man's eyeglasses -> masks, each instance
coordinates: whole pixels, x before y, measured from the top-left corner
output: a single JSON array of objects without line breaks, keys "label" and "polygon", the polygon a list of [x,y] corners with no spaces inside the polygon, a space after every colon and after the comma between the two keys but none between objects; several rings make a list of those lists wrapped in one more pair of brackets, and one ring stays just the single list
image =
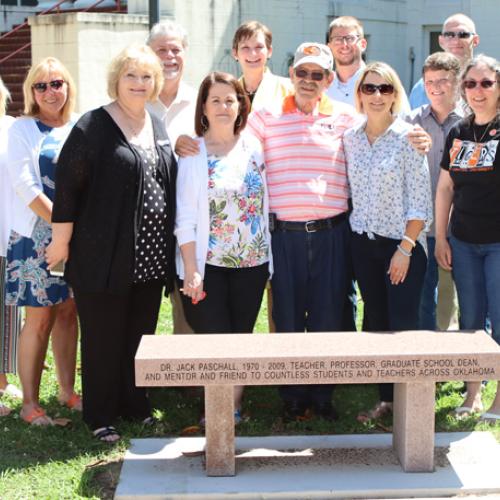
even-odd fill
[{"label": "man's eyeglasses", "polygon": [[481,81],[471,80],[466,80],[462,83],[464,88],[469,90],[474,89],[479,85],[480,86],[484,89],[488,89],[492,87],[496,82],[492,80],[488,80],[486,79]]},{"label": "man's eyeglasses", "polygon": [[452,81],[448,78],[440,78],[442,79],[434,80],[425,80],[424,84],[425,84],[426,87],[432,88],[433,86],[440,87],[448,84]]},{"label": "man's eyeglasses", "polygon": [[41,82],[35,83],[31,86],[36,92],[40,93],[44,93],[47,89],[49,87],[55,90],[57,90],[61,89],[65,82],[65,81],[61,79],[57,79],[49,82]]},{"label": "man's eyeglasses", "polygon": [[351,45],[357,42],[360,37],[359,35],[349,35],[345,36],[335,36],[331,37],[330,41],[335,45],[343,45],[344,43],[348,45]]},{"label": "man's eyeglasses", "polygon": [[307,70],[298,68],[299,69],[295,69],[295,76],[301,79],[308,79],[317,82],[322,81],[326,75],[324,71],[314,71],[308,72]]},{"label": "man's eyeglasses", "polygon": [[367,83],[363,83],[360,87],[362,93],[366,95],[371,95],[375,94],[377,90],[383,95],[390,95],[394,93],[394,86],[390,84],[382,84],[378,85]]},{"label": "man's eyeglasses", "polygon": [[442,36],[449,39],[457,38],[460,39],[467,39],[475,35],[475,33],[471,32],[460,31],[458,32],[447,31],[442,33]]}]

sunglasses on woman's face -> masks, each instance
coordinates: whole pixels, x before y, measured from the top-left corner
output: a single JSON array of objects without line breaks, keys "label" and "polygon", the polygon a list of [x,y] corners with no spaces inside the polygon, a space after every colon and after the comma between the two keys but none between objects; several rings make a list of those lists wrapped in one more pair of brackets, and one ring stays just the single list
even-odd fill
[{"label": "sunglasses on woman's face", "polygon": [[36,92],[40,93],[44,93],[50,85],[50,89],[57,90],[61,89],[65,82],[65,81],[61,79],[57,79],[49,82],[41,82],[35,83],[31,86]]},{"label": "sunglasses on woman's face", "polygon": [[463,83],[464,88],[468,89],[470,90],[475,88],[479,85],[480,86],[484,89],[488,89],[492,87],[496,82],[492,80],[488,80],[486,79],[481,81],[471,80],[465,80]]},{"label": "sunglasses on woman's face", "polygon": [[371,95],[375,94],[378,89],[381,95],[389,95],[393,94],[394,90],[394,86],[390,84],[382,84],[378,85],[367,83],[363,83],[360,87],[362,93],[366,95]]}]

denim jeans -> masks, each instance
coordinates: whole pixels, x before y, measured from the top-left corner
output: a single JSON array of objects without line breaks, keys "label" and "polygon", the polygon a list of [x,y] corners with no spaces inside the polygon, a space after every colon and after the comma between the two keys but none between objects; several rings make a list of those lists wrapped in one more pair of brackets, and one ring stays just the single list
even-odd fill
[{"label": "denim jeans", "polygon": [[488,312],[491,323],[492,335],[496,342],[500,344],[500,243],[478,244],[467,243],[451,236],[450,241],[452,252],[452,260],[453,274],[457,290],[460,310],[460,329],[484,329]]},{"label": "denim jeans", "polygon": [[[272,313],[277,332],[301,332],[342,331],[344,323],[344,308],[346,301],[346,296],[352,281],[350,261],[350,234],[348,221],[344,220],[335,227],[311,233],[303,231],[275,230],[272,234],[272,244],[274,271],[272,279],[273,301],[273,309]],[[305,402],[325,402],[331,400],[332,385],[320,385],[284,386],[280,388],[280,395],[285,400],[299,400]]]},{"label": "denim jeans", "polygon": [[427,237],[428,254],[427,269],[425,275],[419,312],[419,328],[423,330],[434,330],[441,329],[446,330],[453,321],[456,314],[456,309],[454,285],[449,271],[440,270],[434,255],[435,249],[435,237]]}]

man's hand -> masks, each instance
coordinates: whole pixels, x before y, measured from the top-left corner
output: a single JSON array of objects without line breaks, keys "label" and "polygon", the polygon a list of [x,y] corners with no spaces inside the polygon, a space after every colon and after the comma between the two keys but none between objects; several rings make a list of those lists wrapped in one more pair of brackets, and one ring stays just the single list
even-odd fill
[{"label": "man's hand", "polygon": [[408,139],[410,143],[413,147],[418,153],[423,155],[428,153],[432,145],[432,141],[431,137],[422,127],[418,125],[414,125],[414,129],[408,132]]},{"label": "man's hand", "polygon": [[175,145],[175,153],[180,157],[184,157],[197,155],[200,150],[198,140],[194,139],[187,135],[179,136]]}]

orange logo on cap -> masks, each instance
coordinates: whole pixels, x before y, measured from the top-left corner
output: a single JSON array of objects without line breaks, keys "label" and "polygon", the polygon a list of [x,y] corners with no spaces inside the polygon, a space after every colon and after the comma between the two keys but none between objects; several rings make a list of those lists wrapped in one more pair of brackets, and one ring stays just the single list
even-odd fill
[{"label": "orange logo on cap", "polygon": [[316,46],[310,45],[312,46],[308,46],[303,49],[303,53],[307,55],[313,55],[315,56],[320,55],[320,49]]}]

